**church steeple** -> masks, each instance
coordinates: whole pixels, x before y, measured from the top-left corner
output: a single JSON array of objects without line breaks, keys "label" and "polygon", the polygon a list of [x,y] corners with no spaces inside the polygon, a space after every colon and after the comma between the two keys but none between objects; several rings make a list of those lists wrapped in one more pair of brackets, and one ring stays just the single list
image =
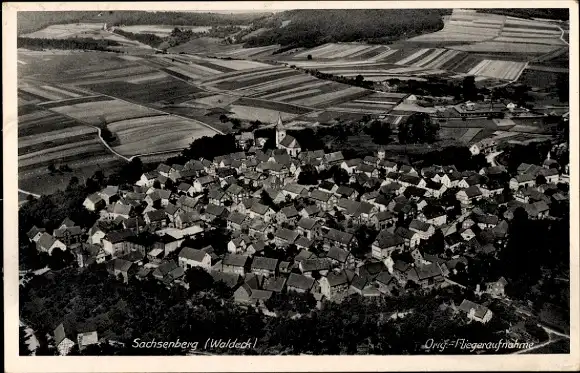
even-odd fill
[{"label": "church steeple", "polygon": [[276,146],[279,147],[279,145],[286,136],[286,131],[284,127],[280,113],[279,114],[279,115],[276,127]]}]

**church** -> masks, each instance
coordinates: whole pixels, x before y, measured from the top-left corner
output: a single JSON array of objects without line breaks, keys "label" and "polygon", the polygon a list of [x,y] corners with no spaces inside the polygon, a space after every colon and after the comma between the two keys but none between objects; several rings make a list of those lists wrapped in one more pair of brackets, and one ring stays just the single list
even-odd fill
[{"label": "church", "polygon": [[290,156],[295,157],[301,152],[301,148],[297,140],[292,136],[286,134],[286,130],[282,121],[281,116],[279,116],[278,121],[276,127],[276,149],[284,149]]}]

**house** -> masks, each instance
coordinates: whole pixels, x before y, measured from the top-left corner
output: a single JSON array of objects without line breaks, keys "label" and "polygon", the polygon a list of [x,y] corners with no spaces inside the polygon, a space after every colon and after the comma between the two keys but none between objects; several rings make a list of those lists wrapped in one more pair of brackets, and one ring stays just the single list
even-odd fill
[{"label": "house", "polygon": [[353,255],[351,255],[349,251],[336,247],[331,247],[326,256],[327,259],[330,260],[332,266],[338,267],[344,269],[354,267],[355,259]]},{"label": "house", "polygon": [[221,282],[223,284],[229,289],[233,289],[237,287],[240,282],[242,277],[238,274],[218,271],[214,271],[212,270],[210,274],[213,278],[215,283]]},{"label": "house", "polygon": [[196,193],[200,193],[204,190],[207,190],[213,186],[218,185],[219,181],[220,180],[216,177],[212,175],[207,175],[198,178],[194,181],[193,186]]},{"label": "house", "polygon": [[314,189],[310,194],[309,198],[317,205],[323,210],[327,211],[333,208],[334,205],[337,201],[336,197],[329,193],[323,191],[319,189]]},{"label": "house", "polygon": [[321,210],[319,206],[314,204],[315,205],[310,205],[306,206],[299,212],[301,216],[313,219],[315,219],[322,216],[323,215],[323,211]]},{"label": "house", "polygon": [[35,226],[34,226],[27,232],[27,236],[30,242],[34,242],[36,243],[42,235],[42,233],[45,233],[47,229],[43,228],[39,228]]},{"label": "house", "polygon": [[465,313],[470,320],[474,320],[482,323],[486,323],[491,320],[493,314],[491,310],[486,307],[473,302],[466,299],[464,299],[458,308],[461,312]]},{"label": "house", "polygon": [[515,190],[517,190],[523,187],[530,187],[535,185],[535,177],[531,174],[520,174],[515,177],[511,179],[510,178],[509,185],[510,189]]},{"label": "house", "polygon": [[285,288],[287,280],[287,277],[280,276],[278,277],[273,277],[267,278],[264,280],[263,289],[275,293],[282,293]]},{"label": "house", "polygon": [[302,274],[309,277],[314,277],[312,273],[317,272],[323,276],[331,269],[331,263],[327,258],[323,258],[311,257],[311,258],[303,260],[298,263],[298,267]]},{"label": "house", "polygon": [[270,225],[262,220],[258,218],[255,218],[250,220],[249,225],[249,234],[251,237],[258,238],[262,238],[266,237],[267,234],[270,229]]},{"label": "house", "polygon": [[233,295],[234,301],[238,303],[249,305],[255,305],[267,312],[267,308],[265,302],[272,296],[273,292],[265,290],[256,289],[252,289],[248,284],[244,284],[236,290]]},{"label": "house", "polygon": [[288,196],[292,199],[294,199],[302,195],[302,194],[306,189],[305,187],[299,184],[293,183],[289,183],[284,185],[282,189],[282,193],[283,193],[285,197]]},{"label": "house", "polygon": [[482,193],[480,189],[475,185],[474,185],[460,191],[456,193],[456,199],[460,201],[463,204],[470,204],[473,200],[477,200],[481,198],[482,197]]},{"label": "house", "polygon": [[443,273],[439,263],[435,262],[428,264],[420,265],[415,267],[416,273],[417,273],[418,283],[423,289],[428,288],[436,287],[441,285],[444,281]]},{"label": "house", "polygon": [[257,240],[259,241],[254,241],[248,244],[246,247],[245,253],[250,256],[259,253],[263,252],[266,246],[265,242],[262,240]]},{"label": "house", "polygon": [[334,246],[350,251],[357,244],[356,239],[352,233],[343,232],[333,228],[331,228],[324,232],[322,236],[324,244],[324,247],[328,250],[333,246]]},{"label": "house", "polygon": [[54,336],[54,343],[60,356],[64,356],[68,355],[71,351],[75,344],[72,340],[67,337],[67,333],[63,323],[60,323],[53,332]]},{"label": "house", "polygon": [[181,194],[192,196],[195,194],[195,189],[193,186],[193,185],[183,182],[177,186],[177,191],[180,195]]},{"label": "house", "polygon": [[489,294],[494,297],[504,297],[505,295],[505,286],[507,285],[507,281],[503,276],[498,279],[498,280],[494,282],[490,282],[486,283],[486,293]]},{"label": "house", "polygon": [[114,231],[108,232],[102,240],[103,247],[106,253],[114,257],[121,256],[127,254],[131,251],[130,244],[128,240],[129,237],[132,237],[136,234],[131,230],[126,229],[124,230]]},{"label": "house", "polygon": [[422,240],[426,240],[434,234],[435,230],[435,228],[431,225],[427,223],[415,219],[414,218],[409,225],[409,230],[415,232],[419,235],[419,239]]},{"label": "house", "polygon": [[297,232],[310,240],[314,238],[316,234],[319,227],[319,223],[314,219],[306,217],[302,217],[298,222],[296,228]]},{"label": "house", "polygon": [[182,267],[186,270],[195,267],[200,267],[204,269],[209,272],[211,268],[211,256],[206,252],[201,250],[195,249],[189,247],[185,247],[179,252],[178,259],[178,265]]},{"label": "house", "polygon": [[299,233],[295,231],[286,228],[280,227],[275,231],[274,236],[274,241],[276,245],[285,246],[291,244],[295,242],[299,235]]},{"label": "house", "polygon": [[537,175],[541,175],[545,177],[547,183],[558,183],[559,179],[559,173],[557,169],[552,168],[546,169],[548,168],[543,168],[538,171]]},{"label": "house", "polygon": [[43,231],[40,236],[36,242],[36,247],[38,251],[47,253],[50,255],[52,255],[53,250],[57,248],[63,251],[67,251],[67,247],[64,243]]},{"label": "house", "polygon": [[211,203],[209,203],[206,207],[204,212],[202,216],[204,221],[210,223],[217,219],[221,219],[227,217],[228,213],[227,209],[223,206],[219,206]]},{"label": "house", "polygon": [[229,199],[233,201],[235,204],[240,203],[243,199],[248,197],[248,194],[244,188],[237,184],[232,184],[226,189],[226,193]]},{"label": "house", "polygon": [[298,274],[294,273],[290,273],[286,284],[288,291],[292,291],[300,293],[306,293],[311,291],[314,285],[315,280],[313,278]]},{"label": "house", "polygon": [[403,239],[405,243],[403,244],[407,247],[414,248],[420,241],[420,237],[418,233],[409,229],[407,229],[403,227],[397,227],[395,230],[395,235],[397,235]]},{"label": "house", "polygon": [[395,289],[399,287],[397,279],[387,271],[383,271],[376,277],[375,281],[378,286],[379,291],[383,294],[388,295],[393,295]]},{"label": "house", "polygon": [[254,202],[250,208],[249,213],[250,218],[253,219],[258,218],[262,220],[268,224],[273,217],[277,214],[270,207],[265,205],[258,202]]},{"label": "house", "polygon": [[167,226],[167,216],[164,210],[156,210],[145,213],[145,217],[144,217],[146,224],[150,225],[158,229],[162,228]]},{"label": "house", "polygon": [[257,275],[261,275],[267,277],[275,276],[278,264],[278,259],[258,256],[254,256],[251,267],[251,272]]},{"label": "house", "polygon": [[303,236],[301,236],[295,241],[295,245],[300,249],[308,249],[312,248],[314,241],[307,238]]},{"label": "house", "polygon": [[220,206],[225,206],[225,202],[229,200],[229,198],[226,194],[225,191],[220,188],[213,188],[209,190],[208,194],[209,202],[215,205]]},{"label": "house", "polygon": [[129,277],[133,275],[137,272],[137,266],[130,261],[124,259],[116,258],[108,262],[107,263],[107,268],[110,273],[117,278],[120,276],[122,277],[124,282],[126,283],[129,281]]},{"label": "house", "polygon": [[255,140],[254,137],[254,133],[250,131],[245,131],[238,134],[234,137],[240,149],[246,149],[253,145]]},{"label": "house", "polygon": [[229,215],[226,220],[228,229],[237,231],[241,231],[242,230],[242,226],[247,217],[245,214],[240,213],[236,211],[232,211]]},{"label": "house", "polygon": [[377,230],[382,230],[388,227],[389,226],[391,226],[396,222],[397,218],[392,212],[384,210],[386,211],[383,211],[379,212],[372,217],[372,223]]},{"label": "house", "polygon": [[132,208],[132,206],[124,204],[118,202],[112,203],[114,204],[109,204],[106,209],[101,211],[101,216],[106,219],[110,220],[114,220],[119,217],[121,217],[124,219],[129,219]]},{"label": "house", "polygon": [[110,204],[114,202],[119,198],[118,194],[119,190],[118,186],[113,186],[109,185],[98,193],[99,195],[104,201],[106,205]]},{"label": "house", "polygon": [[227,246],[228,252],[235,254],[237,253],[241,253],[245,251],[247,247],[252,241],[250,237],[244,234],[234,238],[229,242]]},{"label": "house", "polygon": [[141,186],[150,187],[152,186],[159,175],[160,174],[155,171],[151,172],[149,172],[142,174],[140,178],[136,183],[136,185]]},{"label": "house", "polygon": [[344,161],[344,157],[342,153],[343,152],[337,151],[339,152],[335,152],[329,153],[324,155],[324,162],[327,166],[329,168],[334,165],[339,165]]},{"label": "house", "polygon": [[382,230],[377,236],[375,240],[372,244],[372,257],[379,260],[383,260],[391,257],[391,254],[395,251],[403,249],[405,241],[401,236],[390,233],[388,230]]},{"label": "house", "polygon": [[297,210],[294,206],[295,205],[291,205],[283,208],[276,214],[276,218],[278,223],[288,222],[291,223],[295,222],[300,216],[298,211]]},{"label": "house", "polygon": [[79,351],[83,351],[86,348],[91,345],[99,344],[98,335],[96,331],[91,331],[93,332],[87,332],[78,334],[77,337],[77,343],[79,347]]},{"label": "house", "polygon": [[163,280],[169,278],[170,274],[178,268],[181,268],[183,271],[183,268],[178,266],[176,262],[173,260],[168,260],[161,262],[161,264],[153,271],[152,275],[155,279],[159,280]]},{"label": "house", "polygon": [[86,267],[94,263],[104,263],[106,260],[106,254],[104,250],[100,246],[92,244],[81,244],[73,250],[76,257],[78,266],[81,268]]},{"label": "house", "polygon": [[92,211],[97,211],[105,207],[106,203],[104,199],[97,193],[93,193],[86,197],[83,203],[83,205],[87,210]]},{"label": "house", "polygon": [[248,262],[248,256],[244,255],[234,254],[226,254],[222,262],[222,272],[237,274],[243,276],[245,275],[245,267]]},{"label": "house", "polygon": [[342,269],[339,273],[331,272],[325,277],[321,277],[319,281],[321,294],[325,296],[328,299],[334,301],[339,300],[345,296],[349,286],[348,278],[346,272]]},{"label": "house", "polygon": [[175,205],[185,212],[193,212],[197,210],[195,208],[199,200],[183,195],[177,199]]},{"label": "house", "polygon": [[81,242],[83,234],[83,230],[77,226],[69,226],[71,227],[66,227],[55,229],[53,232],[53,237],[65,244],[65,246],[69,246]]}]

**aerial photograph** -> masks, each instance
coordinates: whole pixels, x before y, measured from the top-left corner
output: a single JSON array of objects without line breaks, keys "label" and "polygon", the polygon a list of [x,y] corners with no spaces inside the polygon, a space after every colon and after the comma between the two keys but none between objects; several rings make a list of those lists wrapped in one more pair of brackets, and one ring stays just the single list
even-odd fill
[{"label": "aerial photograph", "polygon": [[461,355],[570,354],[571,317],[570,288],[570,158],[569,154],[570,78],[570,10],[566,8],[412,8],[406,9],[296,9],[253,11],[110,10],[82,11],[21,11],[17,13],[18,291],[19,356],[332,355]]}]

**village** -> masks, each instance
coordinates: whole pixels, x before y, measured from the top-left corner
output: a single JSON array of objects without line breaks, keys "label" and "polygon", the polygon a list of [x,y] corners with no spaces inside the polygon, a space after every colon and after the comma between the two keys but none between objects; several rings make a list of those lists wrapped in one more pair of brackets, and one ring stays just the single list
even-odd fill
[{"label": "village", "polygon": [[[243,307],[255,307],[266,315],[276,316],[276,312],[268,308],[268,300],[280,293],[312,294],[319,309],[326,302],[338,303],[352,295],[367,297],[395,297],[418,289],[424,292],[447,287],[463,289],[471,285],[460,283],[458,275],[469,270],[470,260],[479,255],[497,255],[509,238],[509,223],[522,209],[532,220],[553,219],[551,212],[568,209],[569,195],[559,187],[569,183],[569,165],[560,165],[548,155],[543,164],[521,164],[511,176],[504,166],[496,164],[477,170],[459,171],[452,165],[417,168],[387,159],[384,149],[362,159],[345,159],[341,152],[303,151],[298,141],[286,132],[286,127],[280,117],[275,125],[275,150],[262,150],[265,139],[254,138],[254,132],[242,132],[235,136],[240,151],[212,159],[192,159],[185,164],[161,164],[153,171],[147,172],[130,188],[111,185],[86,197],[83,205],[89,211],[99,213],[100,219],[89,229],[83,229],[68,217],[52,232],[36,225],[26,234],[39,252],[51,254],[56,250],[73,252],[79,268],[90,269],[92,265],[105,263],[108,273],[126,283],[153,278],[167,287],[189,287],[187,272],[203,270],[230,291],[235,302]],[[70,336],[61,323],[54,332],[55,344],[60,354],[66,355],[77,342],[80,349],[98,342],[97,330]],[[494,314],[487,306],[468,297],[450,307],[473,322],[488,324]],[[505,288],[508,283],[502,275],[470,288],[471,294],[487,294],[493,298],[506,299]],[[331,169],[346,179],[339,185],[333,175],[315,184],[299,183],[299,175],[306,169],[321,172]],[[212,246],[190,247],[198,238],[224,231],[229,239],[223,250]],[[484,139],[470,147],[472,154],[495,154],[498,141]],[[495,201],[505,212],[493,214],[485,209],[485,201]]]}]

